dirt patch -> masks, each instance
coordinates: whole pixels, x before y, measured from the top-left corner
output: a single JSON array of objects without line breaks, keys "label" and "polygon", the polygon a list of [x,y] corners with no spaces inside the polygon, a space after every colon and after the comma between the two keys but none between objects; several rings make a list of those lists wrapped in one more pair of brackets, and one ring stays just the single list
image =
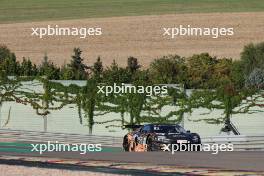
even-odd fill
[{"label": "dirt patch", "polygon": [[[86,63],[93,63],[100,55],[105,65],[109,65],[114,59],[121,65],[125,65],[127,61],[127,56],[134,56],[139,58],[142,65],[147,65],[156,58],[164,55],[175,54],[186,56],[203,52],[208,52],[212,55],[220,57],[230,57],[238,59],[243,48],[243,46],[251,42],[259,42],[264,41],[264,12],[254,12],[250,13],[221,13],[189,14],[161,15],[153,16],[123,17],[104,18],[58,21],[38,22],[30,23],[0,24],[0,43],[7,45],[18,56],[19,61],[24,57],[29,57],[36,63],[40,63],[45,53],[57,64],[63,64],[69,61],[74,47],[79,47],[84,51],[83,55],[85,58]],[[215,39],[209,36],[203,37],[179,37],[172,39],[163,36],[163,27],[174,27],[180,25],[190,25],[196,27],[234,27],[234,36],[222,37]],[[61,36],[46,37],[42,39],[31,36],[31,27],[47,27],[47,25],[58,25],[61,27],[101,27],[104,35],[95,37],[89,37],[85,39],[81,39],[77,37]]]}]

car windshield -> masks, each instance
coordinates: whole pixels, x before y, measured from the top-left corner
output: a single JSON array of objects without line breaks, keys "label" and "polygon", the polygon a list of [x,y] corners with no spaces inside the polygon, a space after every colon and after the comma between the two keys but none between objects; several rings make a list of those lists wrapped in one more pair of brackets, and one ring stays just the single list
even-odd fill
[{"label": "car windshield", "polygon": [[154,127],[154,131],[157,133],[186,133],[186,131],[181,126],[171,125],[155,125]]}]

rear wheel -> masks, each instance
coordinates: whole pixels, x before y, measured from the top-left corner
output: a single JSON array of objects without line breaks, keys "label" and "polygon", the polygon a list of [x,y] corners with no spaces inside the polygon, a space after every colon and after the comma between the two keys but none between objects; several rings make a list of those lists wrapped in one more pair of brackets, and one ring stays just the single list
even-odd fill
[{"label": "rear wheel", "polygon": [[129,151],[129,147],[130,145],[128,139],[128,138],[126,135],[123,140],[123,147],[124,151]]}]

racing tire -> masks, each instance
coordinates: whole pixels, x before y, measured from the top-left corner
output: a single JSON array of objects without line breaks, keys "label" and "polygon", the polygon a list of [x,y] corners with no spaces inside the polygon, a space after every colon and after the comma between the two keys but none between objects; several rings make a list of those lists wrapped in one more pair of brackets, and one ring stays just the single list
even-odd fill
[{"label": "racing tire", "polygon": [[154,148],[153,143],[151,138],[150,137],[147,141],[147,151],[149,152],[150,151],[154,151]]},{"label": "racing tire", "polygon": [[136,143],[133,141],[129,143],[129,147],[128,151],[130,152],[134,152],[136,147]]},{"label": "racing tire", "polygon": [[129,143],[128,138],[126,135],[123,140],[123,150],[127,152],[129,151],[130,144]]}]

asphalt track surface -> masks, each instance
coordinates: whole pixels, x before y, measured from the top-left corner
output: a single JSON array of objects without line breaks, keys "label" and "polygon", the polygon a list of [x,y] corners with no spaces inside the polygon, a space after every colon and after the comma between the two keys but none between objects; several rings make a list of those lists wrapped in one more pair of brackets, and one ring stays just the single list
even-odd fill
[{"label": "asphalt track surface", "polygon": [[[28,156],[35,157],[46,157],[51,158],[70,159],[74,159],[84,161],[107,161],[114,162],[137,163],[142,163],[162,165],[176,166],[185,167],[201,167],[231,170],[259,171],[264,171],[264,151],[244,151],[220,152],[217,154],[213,154],[210,152],[179,152],[172,154],[169,152],[138,152],[140,153],[132,152],[124,152],[120,151],[120,148],[109,148],[103,152],[89,152],[83,155],[78,152],[46,152],[40,155],[38,152],[31,152],[28,147],[21,145],[12,145],[12,149],[10,148],[10,144],[0,143],[0,155],[5,156],[19,156],[24,157]],[[26,150],[20,150],[22,149],[28,149]]]},{"label": "asphalt track surface", "polygon": [[[264,152],[223,152],[216,155],[212,155],[211,153],[203,152],[185,152],[179,153],[172,155],[170,153],[160,152],[136,153],[116,152],[118,153],[104,153],[106,152],[98,153],[91,153],[84,155],[80,155],[79,153],[67,152],[53,152],[41,155],[43,157],[52,157],[68,159],[75,159],[87,161],[92,160],[100,161],[127,162],[135,163],[136,162],[156,164],[163,165],[172,165],[190,167],[200,167],[215,168],[231,170],[239,170],[260,171],[264,171]],[[38,154],[34,153],[28,154],[16,153],[0,152],[0,155],[20,156],[41,156]]]}]

